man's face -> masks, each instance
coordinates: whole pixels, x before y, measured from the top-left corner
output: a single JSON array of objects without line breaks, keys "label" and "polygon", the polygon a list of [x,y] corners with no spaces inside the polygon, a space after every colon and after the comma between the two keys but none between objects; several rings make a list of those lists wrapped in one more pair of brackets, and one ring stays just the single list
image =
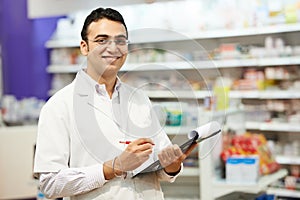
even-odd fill
[{"label": "man's face", "polygon": [[81,50],[83,54],[87,56],[88,64],[88,69],[90,68],[98,75],[104,76],[104,74],[117,73],[124,63],[128,52],[127,37],[126,30],[123,24],[113,21],[106,19],[102,19],[95,22],[93,22],[89,25],[87,37],[88,39],[87,43],[83,41],[81,44]]}]

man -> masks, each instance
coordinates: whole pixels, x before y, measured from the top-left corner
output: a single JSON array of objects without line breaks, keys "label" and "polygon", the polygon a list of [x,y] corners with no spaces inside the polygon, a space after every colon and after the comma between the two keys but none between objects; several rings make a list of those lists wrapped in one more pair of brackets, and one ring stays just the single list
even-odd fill
[{"label": "man", "polygon": [[[182,168],[182,162],[189,154],[195,145],[184,154],[177,145],[172,145],[167,136],[161,128],[151,108],[151,104],[148,98],[140,91],[130,87],[119,80],[117,74],[124,63],[128,52],[128,35],[127,28],[121,14],[115,10],[99,8],[91,12],[85,21],[81,34],[82,40],[80,44],[80,48],[83,55],[87,56],[87,67],[77,73],[75,80],[50,98],[40,113],[34,171],[39,178],[41,191],[49,198],[68,197],[72,199],[164,199],[158,180],[173,182]],[[158,157],[163,169],[148,173],[138,175],[133,178],[136,174]]]}]

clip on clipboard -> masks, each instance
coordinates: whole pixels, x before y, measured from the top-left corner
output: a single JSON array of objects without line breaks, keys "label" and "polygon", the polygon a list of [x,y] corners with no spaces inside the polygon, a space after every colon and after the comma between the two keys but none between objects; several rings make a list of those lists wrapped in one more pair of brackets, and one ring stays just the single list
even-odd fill
[{"label": "clip on clipboard", "polygon": [[[180,146],[181,151],[184,153],[187,151],[192,144],[201,142],[216,135],[221,132],[220,124],[218,122],[214,121],[212,121],[191,131],[188,135],[189,140],[188,140],[181,145]],[[147,167],[141,171],[135,174],[133,174],[132,178],[133,178],[140,174],[147,173],[159,170],[163,168],[160,163],[159,160],[157,160],[151,164]]]}]

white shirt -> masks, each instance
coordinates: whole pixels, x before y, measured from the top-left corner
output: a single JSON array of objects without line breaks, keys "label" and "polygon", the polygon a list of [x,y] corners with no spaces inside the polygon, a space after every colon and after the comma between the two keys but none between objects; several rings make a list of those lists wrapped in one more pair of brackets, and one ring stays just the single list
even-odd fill
[{"label": "white shirt", "polygon": [[142,137],[150,137],[155,143],[153,153],[147,162],[136,171],[138,171],[158,157],[157,153],[162,149],[171,144],[167,136],[160,126],[158,121],[152,113],[150,99],[140,91],[130,87],[118,80],[113,94],[110,100],[104,85],[100,85],[88,76],[84,71],[80,71],[73,82],[52,96],[41,110],[38,127],[38,132],[36,153],[34,167],[34,172],[38,174],[43,174],[40,178],[40,186],[43,192],[48,196],[52,198],[63,196],[73,199],[163,199],[163,194],[160,187],[159,180],[174,181],[176,177],[172,177],[166,174],[163,170],[138,176],[135,178],[115,178],[106,182],[103,172],[103,163],[108,160],[112,159],[119,154],[126,148],[126,144],[120,144],[119,141],[133,140]]}]

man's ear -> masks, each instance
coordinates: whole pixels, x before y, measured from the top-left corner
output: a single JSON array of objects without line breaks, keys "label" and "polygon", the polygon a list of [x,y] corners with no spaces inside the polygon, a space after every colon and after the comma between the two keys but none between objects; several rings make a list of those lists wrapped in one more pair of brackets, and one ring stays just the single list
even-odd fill
[{"label": "man's ear", "polygon": [[82,40],[80,44],[80,50],[82,54],[82,55],[87,56],[89,50],[88,45],[86,42],[87,41]]}]

